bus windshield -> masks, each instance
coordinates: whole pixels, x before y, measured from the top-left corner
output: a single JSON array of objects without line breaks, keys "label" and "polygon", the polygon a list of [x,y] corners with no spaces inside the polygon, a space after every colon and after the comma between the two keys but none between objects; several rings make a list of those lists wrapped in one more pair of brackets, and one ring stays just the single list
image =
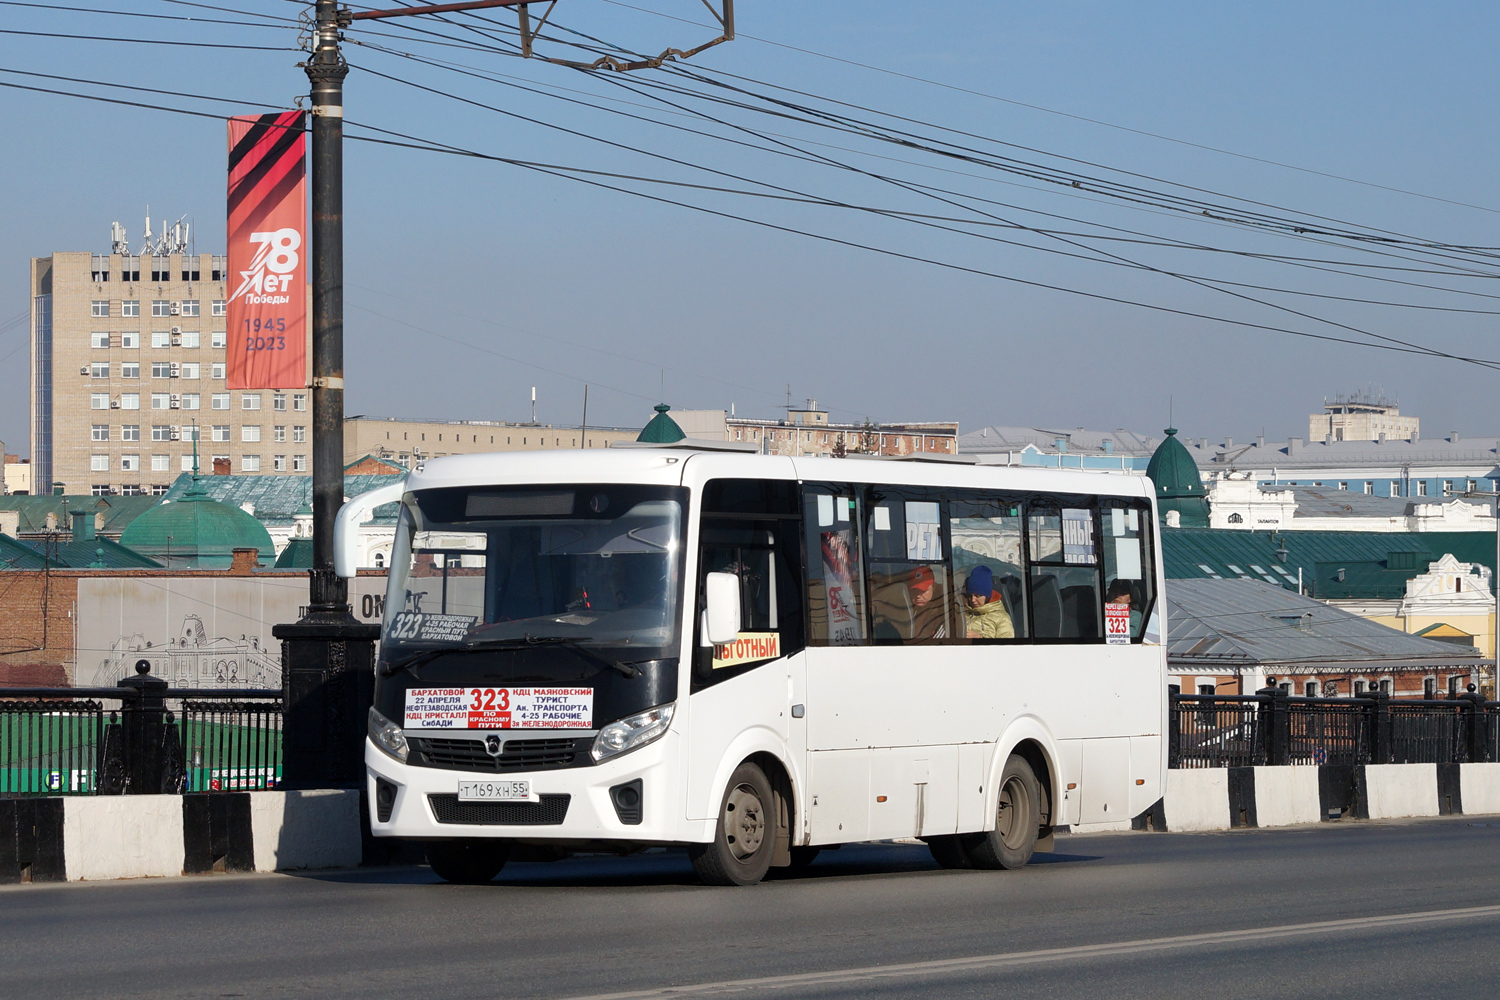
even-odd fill
[{"label": "bus windshield", "polygon": [[381,658],[396,661],[420,649],[481,648],[564,640],[589,645],[632,648],[645,657],[675,644],[679,617],[684,497],[681,488],[612,484],[545,487],[462,487],[417,491],[403,505],[390,565]]}]

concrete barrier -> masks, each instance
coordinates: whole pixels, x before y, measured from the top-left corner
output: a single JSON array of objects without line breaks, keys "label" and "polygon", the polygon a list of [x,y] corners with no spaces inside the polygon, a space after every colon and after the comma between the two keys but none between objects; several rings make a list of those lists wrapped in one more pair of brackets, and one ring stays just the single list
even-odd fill
[{"label": "concrete barrier", "polygon": [[1465,814],[1500,814],[1500,763],[1465,763],[1459,765],[1461,798],[1459,811]]},{"label": "concrete barrier", "polygon": [[1270,827],[1317,823],[1325,817],[1320,804],[1318,769],[1310,767],[1270,767],[1262,766],[1253,768],[1257,826]]},{"label": "concrete barrier", "polygon": [[1440,815],[1437,786],[1437,766],[1433,764],[1385,764],[1381,765],[1367,765],[1360,769],[1363,775],[1365,807],[1362,818],[1381,819]]},{"label": "concrete barrier", "polygon": [[0,882],[83,880],[172,876],[215,872],[349,867],[361,861],[360,793],[356,790],[324,790],[0,799]]},{"label": "concrete barrier", "polygon": [[1168,771],[1163,807],[1167,830],[1189,832],[1229,829],[1230,811],[1228,793],[1228,770],[1220,768],[1174,769]]}]

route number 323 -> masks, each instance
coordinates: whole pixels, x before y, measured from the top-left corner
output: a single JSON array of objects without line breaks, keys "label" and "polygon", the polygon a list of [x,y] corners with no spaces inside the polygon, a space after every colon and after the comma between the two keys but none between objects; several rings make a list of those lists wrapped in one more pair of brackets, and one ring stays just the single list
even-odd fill
[{"label": "route number 323", "polygon": [[469,707],[470,711],[509,711],[509,689],[472,689],[472,701]]}]

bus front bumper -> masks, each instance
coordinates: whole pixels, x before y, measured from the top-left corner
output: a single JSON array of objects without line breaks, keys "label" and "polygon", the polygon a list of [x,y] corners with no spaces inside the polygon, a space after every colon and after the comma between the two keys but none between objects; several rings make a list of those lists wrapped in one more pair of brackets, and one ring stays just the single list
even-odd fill
[{"label": "bus front bumper", "polygon": [[[664,843],[679,841],[683,836],[682,809],[675,806],[676,733],[669,732],[656,742],[590,766],[497,774],[408,765],[393,758],[365,739],[365,757],[371,830],[373,836],[428,840],[450,838],[497,838],[536,841],[626,841]],[[499,803],[468,804],[455,801],[460,781],[527,779],[541,802],[518,808]],[[618,809],[612,790],[639,780],[638,823],[628,809]],[[388,808],[387,818],[382,822],[381,812]]]}]

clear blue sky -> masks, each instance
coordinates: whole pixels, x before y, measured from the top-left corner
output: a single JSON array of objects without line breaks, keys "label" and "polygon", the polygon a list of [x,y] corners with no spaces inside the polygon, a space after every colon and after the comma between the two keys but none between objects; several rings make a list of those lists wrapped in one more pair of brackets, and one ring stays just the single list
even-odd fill
[{"label": "clear blue sky", "polygon": [[[491,162],[350,142],[346,148],[349,413],[524,420],[536,384],[541,420],[576,423],[587,380],[591,423],[643,424],[662,389],[671,404],[776,416],[787,392],[829,405],[836,420],[958,419],[965,428],[996,424],[1160,429],[1172,394],[1177,423],[1193,436],[1300,434],[1325,394],[1381,385],[1424,420],[1424,433],[1500,433],[1492,404],[1500,372],[1457,362],[1301,339],[1069,295],[754,226]],[[1192,193],[1165,181],[1263,202],[1275,218],[1325,217],[1445,243],[1499,246],[1494,48],[1500,14],[1494,4],[1332,3],[817,4],[740,0],[738,39],[688,63],[867,107],[975,136],[966,145],[1055,168],[1065,162],[1018,146],[1145,175],[1130,181],[1158,192]],[[559,66],[415,40],[406,28],[350,36],[495,73],[555,95],[548,97],[349,45],[347,119],[498,156],[745,189],[747,185],[595,141],[596,137],[844,203],[1089,233],[1086,247],[991,226],[970,230],[1030,244],[1022,247],[831,207],[653,186],[651,192],[783,226],[983,271],[1192,311],[1363,339],[1320,319],[1459,353],[1500,358],[1493,317],[1276,295],[1274,300],[1318,318],[1291,317],[1176,278],[1048,253],[1108,251],[1159,268],[1332,295],[1494,310],[1495,300],[1363,280],[1241,256],[1098,241],[1101,224],[1244,252],[1386,263],[1389,277],[1500,294],[1493,279],[1425,275],[1431,268],[1091,195],[794,121],[682,99],[732,124],[711,124],[617,85],[671,81],[661,73],[595,79]],[[123,221],[138,244],[144,216],[193,219],[200,253],[223,247],[224,128],[222,122],[6,89],[0,114],[0,325],[27,312],[27,258],[59,250],[107,250],[110,222]],[[235,99],[242,107],[115,91],[117,97],[225,113],[286,105],[307,87],[294,52],[172,47],[0,34],[0,67]],[[603,0],[562,0],[555,15],[562,25],[645,51],[706,41],[705,15],[699,0],[631,0],[650,14]],[[293,46],[296,31],[82,13],[0,4],[0,29]],[[0,331],[0,437],[11,451],[27,450],[25,321]],[[582,100],[747,141],[777,143],[860,167],[862,175],[563,102]],[[1466,207],[1315,175],[1028,108],[1017,102],[1479,207]],[[873,172],[989,199],[987,216],[866,175]],[[373,76],[367,68],[583,133],[574,136]],[[85,5],[169,16],[238,17],[163,0]],[[214,6],[288,17],[305,6],[288,0],[202,0]],[[774,41],[981,93],[969,94],[794,51]],[[78,90],[70,84],[0,72],[0,81]],[[432,26],[452,38],[478,39],[449,24]]]}]

